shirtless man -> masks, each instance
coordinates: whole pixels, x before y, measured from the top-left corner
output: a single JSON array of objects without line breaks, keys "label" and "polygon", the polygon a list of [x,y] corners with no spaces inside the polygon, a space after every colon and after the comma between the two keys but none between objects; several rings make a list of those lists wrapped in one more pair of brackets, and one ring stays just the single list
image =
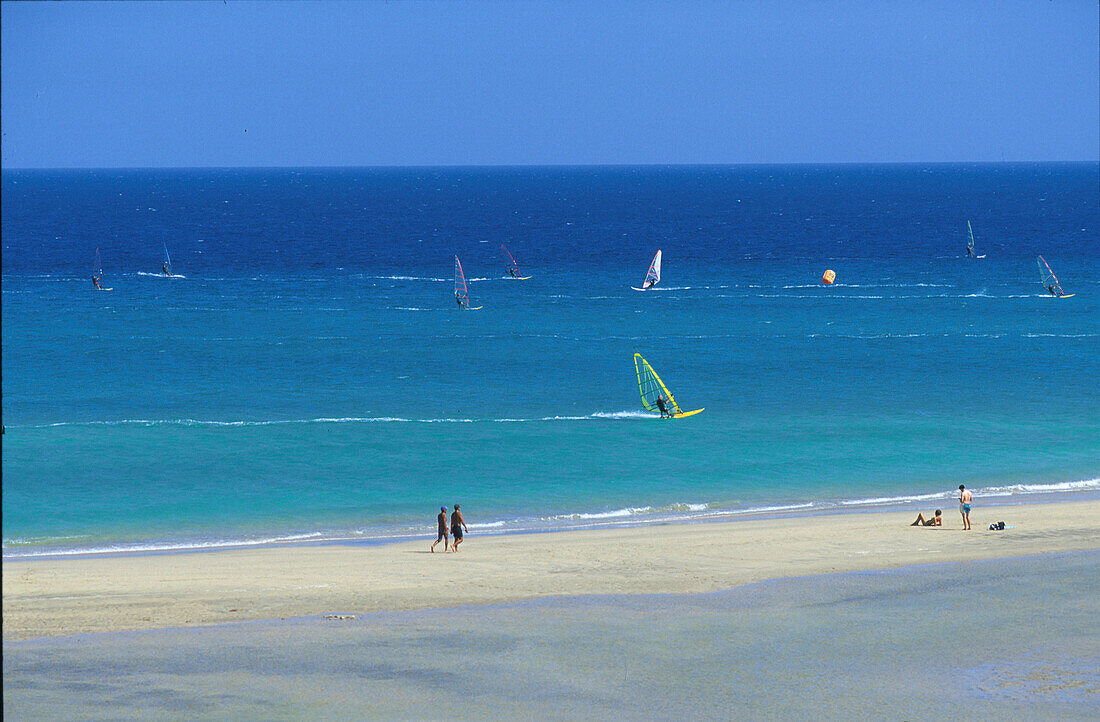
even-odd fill
[{"label": "shirtless man", "polygon": [[963,520],[964,526],[964,530],[971,530],[970,517],[971,505],[973,498],[972,493],[964,487],[966,486],[959,484],[960,497],[959,495],[960,510]]},{"label": "shirtless man", "polygon": [[463,540],[464,531],[468,532],[463,516],[460,510],[460,505],[456,504],[453,512],[451,516],[451,530],[453,537],[453,541],[451,551],[457,553],[459,545]]},{"label": "shirtless man", "polygon": [[444,540],[444,551],[448,551],[449,535],[448,526],[447,507],[443,506],[440,512],[437,516],[437,527],[438,535],[436,541],[430,546],[430,551],[434,554],[434,549],[440,540]]}]

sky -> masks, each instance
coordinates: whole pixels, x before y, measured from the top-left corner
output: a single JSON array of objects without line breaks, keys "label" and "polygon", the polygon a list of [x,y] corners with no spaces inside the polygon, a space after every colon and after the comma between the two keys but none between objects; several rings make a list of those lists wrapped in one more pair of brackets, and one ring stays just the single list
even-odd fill
[{"label": "sky", "polygon": [[4,168],[493,165],[1042,161],[1100,160],[1100,4],[1093,0],[889,1],[567,2],[249,2],[211,2],[0,3],[0,163]]}]

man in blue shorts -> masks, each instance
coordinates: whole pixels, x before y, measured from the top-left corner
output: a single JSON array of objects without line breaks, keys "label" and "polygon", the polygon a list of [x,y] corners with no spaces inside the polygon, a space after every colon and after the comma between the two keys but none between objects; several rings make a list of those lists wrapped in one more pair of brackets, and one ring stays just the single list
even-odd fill
[{"label": "man in blue shorts", "polygon": [[959,486],[960,495],[959,499],[960,507],[960,512],[962,516],[964,525],[964,530],[971,530],[970,517],[971,505],[973,499],[972,494],[963,484]]}]

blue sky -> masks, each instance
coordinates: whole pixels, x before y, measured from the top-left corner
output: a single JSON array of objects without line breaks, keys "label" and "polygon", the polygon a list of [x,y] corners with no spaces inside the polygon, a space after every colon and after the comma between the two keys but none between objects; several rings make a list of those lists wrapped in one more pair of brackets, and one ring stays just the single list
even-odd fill
[{"label": "blue sky", "polygon": [[1100,160],[1100,4],[1092,0],[745,2],[230,2],[2,3],[0,93],[3,135],[0,156],[4,167],[435,165]]}]

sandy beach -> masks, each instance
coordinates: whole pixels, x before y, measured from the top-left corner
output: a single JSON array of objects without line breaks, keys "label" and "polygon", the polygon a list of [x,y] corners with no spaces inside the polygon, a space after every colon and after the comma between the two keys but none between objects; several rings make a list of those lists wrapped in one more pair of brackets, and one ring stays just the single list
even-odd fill
[{"label": "sandy beach", "polygon": [[[510,536],[467,536],[460,554],[427,553],[431,540],[383,545],[323,545],[118,557],[47,559],[3,562],[3,632],[5,641],[89,633],[196,626],[332,613],[355,614],[493,604],[565,595],[709,592],[766,580],[828,573],[886,569],[929,563],[989,559],[1100,549],[1100,500],[1003,506],[978,505],[973,515],[973,531],[963,532],[956,508],[946,508],[944,528],[909,527],[916,512],[889,511],[792,518],[775,518]],[[999,532],[987,531],[988,524],[1001,519],[1014,528]]]}]

